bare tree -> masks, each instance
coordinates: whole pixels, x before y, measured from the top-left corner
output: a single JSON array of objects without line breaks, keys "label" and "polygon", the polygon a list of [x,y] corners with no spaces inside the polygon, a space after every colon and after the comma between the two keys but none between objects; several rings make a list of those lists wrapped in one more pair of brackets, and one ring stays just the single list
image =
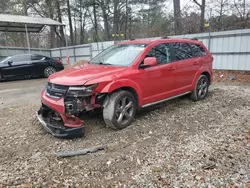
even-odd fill
[{"label": "bare tree", "polygon": [[79,13],[80,21],[80,43],[82,44],[84,43],[85,35],[85,29],[86,21],[87,11],[84,7],[83,0],[80,0],[79,9],[79,11],[80,15]]},{"label": "bare tree", "polygon": [[245,29],[247,26],[247,22],[250,14],[250,10],[247,14],[247,9],[246,2],[247,1],[243,0],[243,2],[241,2],[237,1],[237,2],[234,0],[234,5],[239,15],[240,19],[240,21],[242,29]]},{"label": "bare tree", "polygon": [[127,38],[127,27],[128,23],[127,25],[128,19],[128,0],[126,0],[125,6],[126,6],[125,20],[125,30],[124,28],[125,32],[125,41]]},{"label": "bare tree", "polygon": [[119,31],[119,26],[118,22],[119,20],[118,13],[119,15],[118,10],[118,8],[119,0],[113,0],[113,6],[114,10],[113,17],[114,17],[113,22],[113,32],[115,35],[114,39],[116,42],[116,35]]},{"label": "bare tree", "polygon": [[180,4],[180,0],[173,0],[174,8],[174,22],[175,28],[174,26],[175,30],[175,34],[181,34],[182,32],[181,15]]},{"label": "bare tree", "polygon": [[[61,2],[60,0],[56,0],[56,7],[58,20],[61,24],[62,23],[62,19],[61,6]],[[63,26],[61,26],[63,25],[59,26],[59,30],[60,36],[59,34],[60,38],[60,42],[61,44],[59,45],[64,46],[66,46],[66,44],[64,32]]]},{"label": "bare tree", "polygon": [[96,42],[98,42],[98,37],[99,39],[98,34],[98,30],[97,15],[97,9],[96,0],[94,0],[93,3],[93,7],[94,21],[94,31],[95,29],[94,40]]},{"label": "bare tree", "polygon": [[[56,47],[56,40],[55,36],[56,32],[56,27],[54,26],[50,26],[50,42],[51,40],[50,47],[52,48]],[[45,2],[48,8],[48,11],[50,11],[46,14],[50,17],[48,18],[54,19],[54,7],[55,7],[52,1],[48,0],[45,1]]]},{"label": "bare tree", "polygon": [[198,0],[193,0],[194,3],[198,5],[201,11],[200,22],[200,32],[204,32],[205,17],[205,5],[206,1],[204,0],[202,0],[202,3],[201,4],[196,1]]},{"label": "bare tree", "polygon": [[74,44],[73,27],[72,24],[71,11],[70,2],[71,1],[67,0],[67,10],[69,23],[70,31],[70,38],[71,42],[70,40],[71,44]]}]

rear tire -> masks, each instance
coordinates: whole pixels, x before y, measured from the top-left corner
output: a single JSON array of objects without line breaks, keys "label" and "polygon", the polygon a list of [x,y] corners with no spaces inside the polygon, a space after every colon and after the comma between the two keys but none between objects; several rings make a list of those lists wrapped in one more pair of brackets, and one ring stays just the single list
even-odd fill
[{"label": "rear tire", "polygon": [[56,71],[56,69],[54,67],[50,66],[49,66],[45,68],[44,72],[44,76],[47,78],[51,75],[55,73]]},{"label": "rear tire", "polygon": [[201,75],[197,81],[195,88],[192,92],[190,96],[191,99],[195,101],[197,101],[205,99],[208,93],[209,81],[206,75]]},{"label": "rear tire", "polygon": [[105,122],[107,126],[112,128],[115,129],[122,129],[130,125],[134,119],[135,114],[136,110],[136,103],[135,98],[131,92],[123,90],[112,93],[109,99],[108,104],[104,107],[103,112],[103,117]]}]

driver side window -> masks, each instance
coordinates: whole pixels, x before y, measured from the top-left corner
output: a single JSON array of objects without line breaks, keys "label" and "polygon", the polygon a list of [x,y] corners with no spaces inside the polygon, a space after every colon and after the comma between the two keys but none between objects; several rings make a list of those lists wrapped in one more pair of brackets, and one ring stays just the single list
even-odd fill
[{"label": "driver side window", "polygon": [[154,47],[150,50],[146,56],[147,57],[156,57],[158,62],[158,64],[166,64],[172,61],[170,49],[170,45],[167,43],[165,44],[160,44]]}]

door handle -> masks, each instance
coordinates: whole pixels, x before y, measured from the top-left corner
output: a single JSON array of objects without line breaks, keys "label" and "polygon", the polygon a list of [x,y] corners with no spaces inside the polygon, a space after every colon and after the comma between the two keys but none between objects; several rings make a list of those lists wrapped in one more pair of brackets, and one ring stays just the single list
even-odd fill
[{"label": "door handle", "polygon": [[193,65],[198,65],[199,63],[199,61],[195,61],[194,63],[193,61]]},{"label": "door handle", "polygon": [[172,66],[168,67],[168,70],[170,71],[176,69]]}]

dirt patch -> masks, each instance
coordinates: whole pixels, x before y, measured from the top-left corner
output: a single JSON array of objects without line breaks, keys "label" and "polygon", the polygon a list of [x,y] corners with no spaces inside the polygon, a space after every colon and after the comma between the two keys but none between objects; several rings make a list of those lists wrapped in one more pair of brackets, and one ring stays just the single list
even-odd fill
[{"label": "dirt patch", "polygon": [[226,83],[232,82],[230,83],[235,82],[246,83],[250,83],[250,71],[238,71],[222,70],[213,70],[213,78],[215,82],[224,82],[222,83],[228,82]]},{"label": "dirt patch", "polygon": [[[133,124],[127,128],[119,131],[115,131],[105,127],[101,114],[90,117],[85,116],[86,132],[86,137],[70,140],[63,140],[57,139],[46,133],[39,123],[34,123],[34,113],[40,107],[39,89],[33,88],[26,89],[22,94],[32,101],[0,106],[0,142],[0,187],[28,186],[43,187],[119,187],[125,186],[130,187],[246,187],[250,180],[250,138],[249,134],[250,128],[249,118],[250,108],[250,86],[244,85],[214,84],[205,100],[197,102],[190,101],[187,96],[145,109],[138,113]],[[59,159],[54,156],[57,151],[68,150],[90,147],[97,145],[106,145],[109,149],[83,156]],[[6,103],[20,91],[2,92],[0,97],[4,97]],[[33,95],[26,95],[30,91]]]}]

